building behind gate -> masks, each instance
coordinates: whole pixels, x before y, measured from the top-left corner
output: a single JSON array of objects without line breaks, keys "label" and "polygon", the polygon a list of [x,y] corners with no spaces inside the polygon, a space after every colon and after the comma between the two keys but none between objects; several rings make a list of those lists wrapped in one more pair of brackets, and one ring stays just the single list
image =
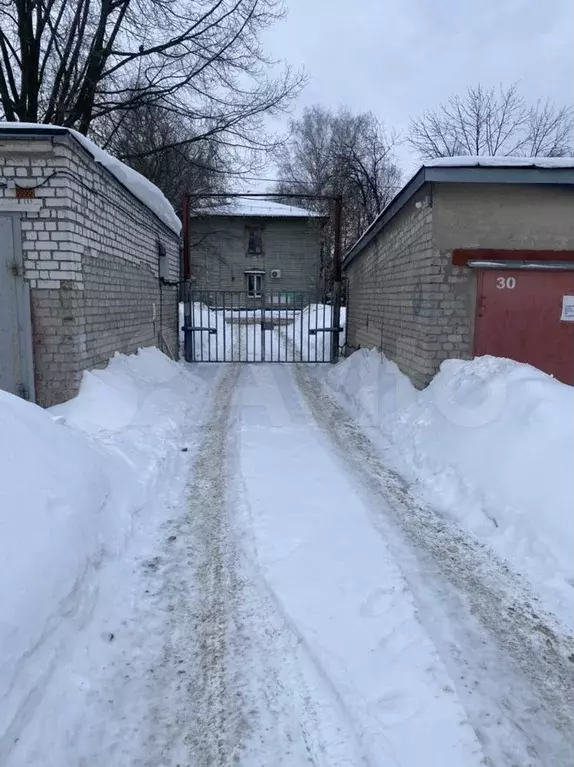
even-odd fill
[{"label": "building behind gate", "polygon": [[349,293],[347,352],[362,347],[377,347],[397,363],[418,388],[427,385],[444,359],[491,354],[529,363],[567,383],[574,384],[574,160],[566,158],[461,158],[440,159],[420,169],[347,254],[344,263]]},{"label": "building behind gate", "polygon": [[235,198],[229,203],[198,212],[191,217],[189,234],[192,287],[200,291],[214,291],[243,292],[248,305],[257,302],[266,291],[283,297],[286,304],[291,295],[303,293],[323,294],[327,288],[327,269],[323,249],[323,229],[325,218],[320,214],[301,208],[255,198]]}]

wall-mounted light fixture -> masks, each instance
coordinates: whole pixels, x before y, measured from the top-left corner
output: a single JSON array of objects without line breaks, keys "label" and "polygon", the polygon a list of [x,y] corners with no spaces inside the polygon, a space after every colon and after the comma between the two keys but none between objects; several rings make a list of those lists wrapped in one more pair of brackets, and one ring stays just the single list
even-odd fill
[{"label": "wall-mounted light fixture", "polygon": [[419,210],[432,207],[431,206],[431,198],[427,196],[421,200],[417,201],[415,204],[416,209]]}]

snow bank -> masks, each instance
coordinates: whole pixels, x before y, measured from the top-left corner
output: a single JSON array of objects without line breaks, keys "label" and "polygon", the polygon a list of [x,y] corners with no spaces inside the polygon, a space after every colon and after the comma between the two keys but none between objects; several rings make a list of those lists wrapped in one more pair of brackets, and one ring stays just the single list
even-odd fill
[{"label": "snow bank", "polygon": [[180,449],[184,419],[204,383],[153,348],[129,357],[117,355],[104,371],[85,372],[78,397],[49,411],[0,391],[0,671],[0,761],[12,735],[31,716],[60,657],[64,655],[69,636],[87,621],[99,589],[95,571],[106,559],[118,555],[154,495],[154,489],[167,457]]},{"label": "snow bank", "polygon": [[112,491],[109,460],[81,436],[55,423],[48,413],[5,392],[0,392],[0,511],[1,517],[0,556],[0,740],[17,718],[26,716],[26,698],[37,687],[42,688],[51,661],[58,652],[57,629],[67,613],[78,607],[78,594],[88,572],[98,565],[104,554],[103,534],[110,524],[106,502]]},{"label": "snow bank", "polygon": [[[152,211],[171,229],[178,235],[181,231],[182,225],[172,206],[160,189],[142,175],[102,149],[84,135],[73,129],[67,127],[66,130],[90,153],[96,162],[102,165],[139,200]],[[44,130],[49,131],[61,126],[20,122],[18,123],[4,123],[3,127],[9,131]]]},{"label": "snow bank", "polygon": [[63,404],[50,408],[52,415],[63,417],[69,425],[85,432],[96,434],[103,431],[117,432],[128,428],[132,430],[153,425],[156,434],[171,431],[174,425],[174,416],[179,422],[178,410],[185,410],[190,391],[190,373],[183,367],[172,361],[156,348],[146,348],[131,356],[116,354],[105,369],[84,372],[78,396]]},{"label": "snow bank", "polygon": [[327,373],[326,385],[349,410],[370,428],[375,428],[390,460],[412,479],[420,483],[428,500],[457,519],[460,524],[482,541],[489,544],[518,571],[527,577],[548,608],[566,623],[572,620],[571,602],[574,579],[574,527],[572,520],[574,497],[574,389],[531,367],[508,360],[486,356],[467,362],[452,359],[443,363],[439,373],[425,390],[418,392],[395,365],[375,351],[360,350]]}]

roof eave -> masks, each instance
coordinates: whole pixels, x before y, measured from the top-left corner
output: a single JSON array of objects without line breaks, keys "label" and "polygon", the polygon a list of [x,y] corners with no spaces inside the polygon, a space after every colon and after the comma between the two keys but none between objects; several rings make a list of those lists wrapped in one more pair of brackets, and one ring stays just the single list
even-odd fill
[{"label": "roof eave", "polygon": [[[69,130],[63,126],[57,126],[47,125],[44,129],[43,127],[19,129],[12,127],[10,123],[0,125],[0,135],[9,135],[19,139],[23,139],[33,137],[35,138],[44,136],[63,135],[70,135]],[[17,126],[19,123],[15,122],[13,126]]]},{"label": "roof eave", "polygon": [[423,168],[427,174],[428,180],[432,182],[469,183],[531,184],[549,185],[574,184],[574,167],[554,167],[548,168],[532,165],[528,166],[441,166]]}]

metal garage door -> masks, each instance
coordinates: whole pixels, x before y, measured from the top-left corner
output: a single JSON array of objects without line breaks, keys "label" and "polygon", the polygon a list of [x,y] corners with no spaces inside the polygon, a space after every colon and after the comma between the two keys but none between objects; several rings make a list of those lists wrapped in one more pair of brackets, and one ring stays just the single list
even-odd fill
[{"label": "metal garage door", "polygon": [[476,356],[487,354],[509,358],[532,365],[566,383],[574,385],[574,316],[568,319],[569,296],[574,300],[574,271],[547,271],[541,270],[525,271],[518,269],[480,269],[478,275],[478,297],[475,332],[475,352]]},{"label": "metal garage door", "polygon": [[19,236],[19,220],[12,216],[0,216],[0,389],[28,398],[33,398],[30,311],[28,288],[23,278]]}]

